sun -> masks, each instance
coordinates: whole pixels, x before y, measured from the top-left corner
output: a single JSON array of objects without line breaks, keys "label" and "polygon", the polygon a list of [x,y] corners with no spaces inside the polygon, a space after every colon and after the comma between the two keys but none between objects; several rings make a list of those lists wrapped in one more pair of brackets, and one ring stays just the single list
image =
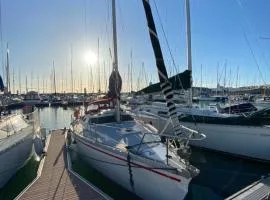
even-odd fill
[{"label": "sun", "polygon": [[90,64],[95,64],[97,61],[97,56],[94,52],[90,51],[86,51],[88,52],[85,52],[84,57],[84,59],[86,63],[92,65]]}]

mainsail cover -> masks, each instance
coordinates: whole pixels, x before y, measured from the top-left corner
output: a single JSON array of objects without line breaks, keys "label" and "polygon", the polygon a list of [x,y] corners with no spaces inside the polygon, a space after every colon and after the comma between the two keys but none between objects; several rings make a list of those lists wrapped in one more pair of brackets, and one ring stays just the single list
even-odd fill
[{"label": "mainsail cover", "polygon": [[122,86],[122,80],[120,75],[118,71],[113,70],[110,76],[109,81],[109,88],[108,95],[106,95],[110,98],[119,98],[120,96],[120,94]]},{"label": "mainsail cover", "polygon": [[[179,90],[183,89],[186,90],[190,88],[191,88],[191,71],[189,70],[185,70],[185,71],[169,78],[169,83],[170,81],[173,90]],[[137,92],[137,94],[145,94],[149,93],[160,92],[161,90],[160,83],[157,83],[150,85],[144,88]]]},{"label": "mainsail cover", "polygon": [[4,91],[4,85],[3,80],[0,74],[0,91]]},{"label": "mainsail cover", "polygon": [[147,20],[148,24],[149,33],[151,41],[155,56],[157,69],[160,82],[160,86],[163,93],[164,94],[168,109],[169,113],[176,136],[177,135],[181,134],[181,125],[178,118],[175,105],[172,99],[173,99],[173,95],[172,88],[170,81],[169,81],[162,53],[158,37],[151,9],[149,2],[149,0],[142,0]]}]

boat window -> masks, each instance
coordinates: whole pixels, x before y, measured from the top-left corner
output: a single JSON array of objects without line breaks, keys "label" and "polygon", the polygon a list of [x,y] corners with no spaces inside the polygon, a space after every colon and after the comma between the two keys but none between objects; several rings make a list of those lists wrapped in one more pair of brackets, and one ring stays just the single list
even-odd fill
[{"label": "boat window", "polygon": [[[98,123],[96,124],[109,123],[116,122],[116,119],[114,115],[110,115],[108,116],[103,116],[99,117],[101,116],[91,118],[89,119],[89,123]],[[131,121],[134,119],[129,115],[121,115],[121,121]]]},{"label": "boat window", "polygon": [[14,117],[13,117],[9,119],[8,119],[4,122],[3,122],[5,125],[1,127],[1,130],[7,132],[16,132],[22,129],[27,127],[28,125],[20,116],[16,116]]},{"label": "boat window", "polygon": [[168,115],[168,112],[164,111],[158,111],[158,115]]}]

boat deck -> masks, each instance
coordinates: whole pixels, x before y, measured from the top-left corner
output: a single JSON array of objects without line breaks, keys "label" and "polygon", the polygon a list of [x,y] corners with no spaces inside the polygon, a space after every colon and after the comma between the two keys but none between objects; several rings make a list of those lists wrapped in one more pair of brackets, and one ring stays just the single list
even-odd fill
[{"label": "boat deck", "polygon": [[37,199],[41,200],[46,199],[76,199],[85,200],[110,199],[110,198],[92,185],[83,179],[71,169],[69,156],[66,150],[66,132],[62,130],[57,130],[52,132],[48,139],[45,149],[47,152],[47,154],[40,164],[41,166],[38,171],[38,176],[19,196],[15,199],[26,200]]},{"label": "boat deck", "polygon": [[229,197],[226,200],[265,200],[270,199],[270,177],[268,177],[263,179],[262,179],[248,186],[240,191]]}]

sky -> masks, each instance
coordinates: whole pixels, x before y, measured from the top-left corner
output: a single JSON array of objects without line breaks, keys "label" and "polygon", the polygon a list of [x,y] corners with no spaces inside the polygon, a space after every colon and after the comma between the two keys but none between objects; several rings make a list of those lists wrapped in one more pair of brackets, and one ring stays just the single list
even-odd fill
[{"label": "sky", "polygon": [[[74,79],[74,92],[81,92],[84,87],[88,91],[97,91],[100,82],[101,91],[107,90],[108,78],[112,68],[111,52],[112,48],[111,0],[26,0],[22,1],[12,0],[1,0],[1,30],[2,34],[1,45],[1,65],[6,62],[6,47],[8,42],[9,50],[11,78],[11,87],[12,91],[20,90],[25,93],[26,87],[26,76],[28,90],[36,90],[48,92],[52,91],[52,82],[53,62],[55,67],[57,92],[71,91],[71,59]],[[193,70],[192,71],[194,86],[216,87],[217,83],[231,87],[253,85],[270,84],[270,39],[269,10],[270,0],[190,0],[192,57]],[[158,82],[158,76],[153,52],[146,23],[146,19],[141,0],[116,0],[118,50],[119,70],[123,80],[123,91],[136,90],[145,86],[152,82]],[[185,0],[150,0],[168,74],[172,75],[187,70]],[[85,61],[85,54],[90,51],[98,57],[98,62],[90,63]],[[129,71],[132,64],[132,85]],[[3,77],[3,66],[0,71]]]}]

